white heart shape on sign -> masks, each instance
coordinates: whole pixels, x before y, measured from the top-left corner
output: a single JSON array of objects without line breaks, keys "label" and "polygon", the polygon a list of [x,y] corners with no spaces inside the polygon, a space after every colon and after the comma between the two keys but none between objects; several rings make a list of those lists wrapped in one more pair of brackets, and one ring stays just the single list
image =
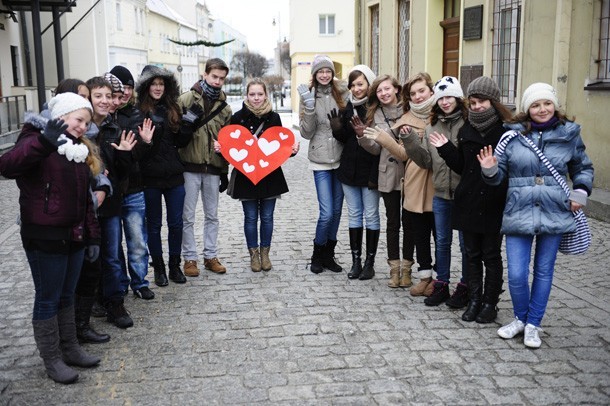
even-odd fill
[{"label": "white heart shape on sign", "polygon": [[231,148],[229,152],[229,154],[234,160],[238,162],[244,159],[248,156],[248,151],[245,149],[238,150],[235,148]]},{"label": "white heart shape on sign", "polygon": [[269,164],[269,162],[267,162],[261,159],[260,161],[259,159],[259,163],[262,169],[263,168],[264,168],[268,166]]},{"label": "white heart shape on sign", "polygon": [[250,173],[254,171],[255,170],[255,166],[253,165],[249,165],[247,162],[243,164],[243,168],[245,172]]},{"label": "white heart shape on sign", "polygon": [[266,139],[262,138],[258,140],[258,145],[262,152],[267,156],[268,156],[279,150],[280,146],[280,142],[276,140],[269,142]]},{"label": "white heart shape on sign", "polygon": [[280,131],[279,135],[281,139],[282,140],[286,140],[288,137],[288,135],[281,132]]},{"label": "white heart shape on sign", "polygon": [[245,143],[246,145],[251,146],[253,145],[254,141],[254,139],[248,139],[250,140],[246,140]]},{"label": "white heart shape on sign", "polygon": [[238,139],[241,133],[240,129],[230,133],[230,137],[236,139]]}]

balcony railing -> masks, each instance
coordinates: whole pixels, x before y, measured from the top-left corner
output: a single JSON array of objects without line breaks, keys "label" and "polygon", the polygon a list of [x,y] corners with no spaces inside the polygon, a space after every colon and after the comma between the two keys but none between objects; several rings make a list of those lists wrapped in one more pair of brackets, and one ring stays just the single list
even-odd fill
[{"label": "balcony railing", "polygon": [[26,110],[26,96],[8,96],[0,98],[0,134],[4,134],[13,131],[19,130],[23,122],[23,115]]}]

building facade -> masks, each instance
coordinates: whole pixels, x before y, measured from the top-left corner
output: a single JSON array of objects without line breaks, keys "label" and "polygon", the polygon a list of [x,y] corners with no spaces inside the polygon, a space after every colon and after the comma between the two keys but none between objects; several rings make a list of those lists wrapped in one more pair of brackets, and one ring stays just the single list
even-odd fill
[{"label": "building facade", "polygon": [[435,0],[357,0],[356,5],[356,62],[368,64],[379,72],[394,75],[403,83],[409,76],[424,70],[435,80],[444,75],[458,76],[464,90],[475,77],[483,75],[493,77],[500,87],[504,103],[518,110],[521,94],[533,82],[547,82],[555,87],[563,109],[582,126],[582,135],[596,170],[595,187],[610,189],[610,143],[602,116],[610,110],[610,41],[609,36],[610,0]]},{"label": "building facade", "polygon": [[355,33],[354,28],[355,2],[350,0],[339,0],[335,1],[319,0],[302,1],[298,0],[290,0],[290,37],[291,75],[291,94],[295,96],[291,98],[293,112],[298,112],[299,98],[296,89],[299,84],[311,82],[311,63],[316,54],[327,54],[334,62],[337,78],[345,79],[349,71],[355,64]]}]

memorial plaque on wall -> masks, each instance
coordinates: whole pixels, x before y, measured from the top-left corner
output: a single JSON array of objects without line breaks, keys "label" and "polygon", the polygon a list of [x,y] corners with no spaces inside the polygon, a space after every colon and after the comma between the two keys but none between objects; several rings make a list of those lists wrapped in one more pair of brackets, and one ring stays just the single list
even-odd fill
[{"label": "memorial plaque on wall", "polygon": [[482,38],[483,7],[483,5],[476,6],[465,8],[464,11],[463,22],[464,20],[463,31],[463,40],[473,40]]}]

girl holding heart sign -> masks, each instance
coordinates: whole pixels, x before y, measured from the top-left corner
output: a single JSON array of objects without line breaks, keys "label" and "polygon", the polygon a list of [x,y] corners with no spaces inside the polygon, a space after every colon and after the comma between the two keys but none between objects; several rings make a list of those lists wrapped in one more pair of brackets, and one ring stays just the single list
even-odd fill
[{"label": "girl holding heart sign", "polygon": [[[244,231],[251,260],[250,264],[252,272],[269,271],[272,266],[269,256],[270,247],[273,230],[273,222],[274,210],[277,198],[289,190],[281,167],[278,167],[255,184],[245,175],[234,167],[232,172],[228,192],[231,197],[241,200],[244,213]],[[247,96],[243,103],[242,109],[234,114],[231,119],[231,124],[238,124],[246,128],[258,138],[269,128],[282,125],[279,114],[273,111],[268,98],[266,84],[259,78],[254,78],[247,84]],[[264,138],[260,138],[259,145],[265,140],[265,146],[272,147],[275,141],[267,142]],[[296,141],[292,147],[293,156],[298,152],[299,145]],[[258,218],[260,218],[260,250],[258,238],[259,234],[258,225]]]}]

